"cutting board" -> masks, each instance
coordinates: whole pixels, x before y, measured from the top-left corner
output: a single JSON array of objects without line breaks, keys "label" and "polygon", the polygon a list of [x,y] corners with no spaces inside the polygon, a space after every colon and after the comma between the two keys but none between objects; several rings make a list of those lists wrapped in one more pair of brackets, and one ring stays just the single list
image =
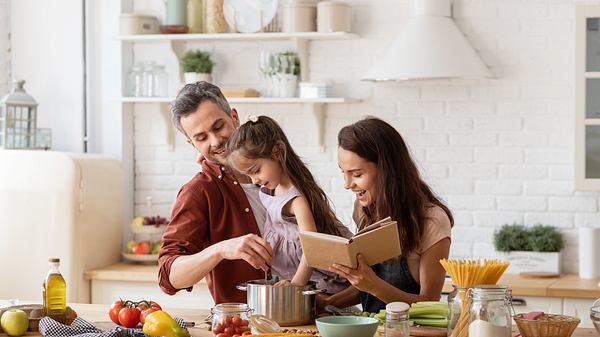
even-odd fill
[{"label": "cutting board", "polygon": [[410,328],[410,336],[427,337],[447,337],[447,328],[431,327],[418,326],[414,326]]}]

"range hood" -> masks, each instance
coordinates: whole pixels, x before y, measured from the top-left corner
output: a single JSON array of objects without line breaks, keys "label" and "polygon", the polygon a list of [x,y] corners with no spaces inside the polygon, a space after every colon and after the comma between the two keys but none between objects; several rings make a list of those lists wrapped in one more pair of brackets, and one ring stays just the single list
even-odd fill
[{"label": "range hood", "polygon": [[451,0],[411,0],[411,13],[409,21],[402,31],[395,39],[382,58],[376,60],[374,65],[361,80],[367,81],[392,81],[426,79],[461,78],[486,78],[491,77],[491,73],[451,18]]}]

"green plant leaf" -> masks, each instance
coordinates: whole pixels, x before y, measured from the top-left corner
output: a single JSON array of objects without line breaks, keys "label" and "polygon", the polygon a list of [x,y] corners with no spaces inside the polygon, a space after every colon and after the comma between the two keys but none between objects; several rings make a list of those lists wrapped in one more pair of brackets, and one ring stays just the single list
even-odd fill
[{"label": "green plant leaf", "polygon": [[205,73],[212,73],[213,68],[215,64],[212,60],[210,53],[197,50],[196,51],[190,50],[182,57],[181,62],[184,72]]}]

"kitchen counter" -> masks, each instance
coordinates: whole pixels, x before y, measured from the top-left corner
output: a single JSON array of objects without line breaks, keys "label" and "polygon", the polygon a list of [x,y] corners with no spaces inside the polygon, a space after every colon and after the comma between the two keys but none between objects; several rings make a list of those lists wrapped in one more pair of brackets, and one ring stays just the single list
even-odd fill
[{"label": "kitchen counter", "polygon": [[[575,298],[580,298],[595,299],[600,298],[600,288],[598,285],[600,279],[590,279],[592,280],[580,279],[576,274],[565,274],[555,278],[531,278],[519,276],[518,274],[504,274],[501,278],[498,283],[509,286],[512,290],[512,296],[536,296],[540,297]],[[445,293],[452,291],[452,281],[447,281],[444,286],[443,291]]]},{"label": "kitchen counter", "polygon": [[[109,305],[85,304],[68,304],[79,314],[77,315],[92,323],[99,328],[105,330],[111,329],[115,325],[108,319],[108,311]],[[164,308],[174,317],[180,317],[187,321],[194,321],[200,326],[188,329],[193,337],[213,337],[212,333],[207,330],[206,325],[201,324],[210,311],[205,310],[189,309],[182,309]],[[597,336],[595,329],[578,328],[571,337],[578,337]],[[303,329],[317,329],[313,324],[309,326],[293,327]],[[0,300],[0,307],[4,307],[9,305],[8,301],[4,301]],[[29,332],[24,336],[41,336],[41,334]],[[0,333],[0,337],[6,337],[6,334]]]},{"label": "kitchen counter", "polygon": [[[504,274],[498,283],[506,285],[510,287],[514,296],[566,297],[595,299],[600,298],[600,288],[598,285],[600,279],[591,279],[593,280],[580,279],[576,274],[565,274],[555,278],[530,278],[522,277],[517,274]],[[88,280],[118,281],[139,282],[148,282],[157,283],[158,266],[153,264],[151,265],[124,263],[118,263],[103,268],[91,270],[84,273],[84,277]],[[449,293],[452,289],[452,281],[447,281],[442,292]],[[207,283],[204,279],[198,283]]]}]

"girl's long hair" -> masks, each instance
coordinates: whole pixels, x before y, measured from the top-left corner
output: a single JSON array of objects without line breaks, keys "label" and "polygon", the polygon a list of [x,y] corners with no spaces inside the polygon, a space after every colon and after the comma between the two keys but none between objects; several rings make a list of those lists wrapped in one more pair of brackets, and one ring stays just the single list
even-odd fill
[{"label": "girl's long hair", "polygon": [[[228,159],[235,152],[245,158],[252,159],[265,158],[279,160],[284,171],[290,178],[293,184],[308,201],[318,232],[341,236],[340,232],[336,225],[338,221],[326,195],[302,160],[291,147],[287,138],[280,126],[272,119],[266,116],[259,116],[256,121],[249,121],[241,125],[233,134],[228,141],[226,147],[229,154]],[[280,155],[278,159],[273,155],[276,149],[280,150]]]},{"label": "girl's long hair", "polygon": [[434,194],[429,186],[423,181],[404,141],[399,133],[389,124],[375,117],[368,117],[355,123],[342,128],[338,134],[338,146],[345,150],[353,152],[362,158],[376,164],[378,172],[377,179],[377,191],[376,202],[366,207],[362,207],[362,216],[357,225],[361,228],[374,222],[389,216],[398,223],[400,243],[403,254],[407,254],[417,249],[421,240],[427,218],[427,209],[433,205],[438,206],[444,210],[453,226],[454,222],[453,217],[448,207]]}]

